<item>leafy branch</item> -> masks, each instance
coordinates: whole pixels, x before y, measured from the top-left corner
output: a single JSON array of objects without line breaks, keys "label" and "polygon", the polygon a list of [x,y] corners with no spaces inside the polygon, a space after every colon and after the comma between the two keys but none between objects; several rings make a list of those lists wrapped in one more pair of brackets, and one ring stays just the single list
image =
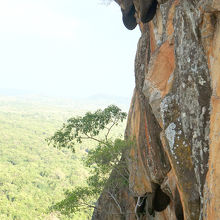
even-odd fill
[{"label": "leafy branch", "polygon": [[[84,187],[77,187],[72,191],[66,191],[64,200],[56,204],[52,208],[52,210],[56,210],[67,215],[78,211],[86,207],[94,210],[95,206],[94,201],[104,189],[111,197],[122,214],[122,209],[113,192],[122,185],[128,184],[128,172],[126,164],[121,160],[122,152],[127,149],[133,142],[129,140],[123,140],[118,138],[114,139],[111,136],[111,132],[114,127],[120,125],[118,124],[128,117],[126,113],[121,111],[116,105],[111,105],[103,110],[98,110],[93,113],[88,112],[82,117],[72,117],[65,123],[61,129],[56,132],[53,136],[46,140],[56,148],[69,148],[75,153],[75,143],[81,143],[87,139],[91,140],[96,143],[96,147],[88,152],[84,162],[85,166],[90,168],[91,174],[87,179],[87,185]],[[119,178],[113,182],[109,180],[109,176],[113,169]]]}]

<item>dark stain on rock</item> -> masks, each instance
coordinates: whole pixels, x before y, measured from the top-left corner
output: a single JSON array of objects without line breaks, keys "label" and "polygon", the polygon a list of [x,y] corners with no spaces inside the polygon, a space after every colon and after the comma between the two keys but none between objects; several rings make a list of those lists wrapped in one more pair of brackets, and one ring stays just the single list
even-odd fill
[{"label": "dark stain on rock", "polygon": [[155,192],[155,196],[153,200],[153,206],[155,211],[160,212],[167,208],[168,204],[169,206],[170,200],[170,199],[168,195],[162,191],[160,186],[158,185]]},{"label": "dark stain on rock", "polygon": [[175,194],[174,203],[175,209],[175,213],[177,220],[184,220],[184,217],[182,204],[181,202],[179,193],[177,188],[176,187]]},{"label": "dark stain on rock", "polygon": [[155,16],[158,3],[157,0],[140,0],[140,12],[141,22],[146,23],[151,21],[154,17]]},{"label": "dark stain on rock", "polygon": [[[124,7],[121,9],[122,13],[122,19],[124,24],[127,29],[132,30],[137,26],[137,23],[135,15],[136,12],[135,7],[132,0],[124,0],[123,3]],[[140,19],[142,23],[146,23],[151,21],[154,17],[156,13],[158,3],[157,0],[141,0],[139,1],[140,5]]]},{"label": "dark stain on rock", "polygon": [[122,9],[122,13],[123,17],[122,19],[124,24],[127,29],[132,30],[137,26],[137,24],[135,16],[135,8],[133,3],[131,7],[128,11],[129,12],[125,12],[127,11]]}]

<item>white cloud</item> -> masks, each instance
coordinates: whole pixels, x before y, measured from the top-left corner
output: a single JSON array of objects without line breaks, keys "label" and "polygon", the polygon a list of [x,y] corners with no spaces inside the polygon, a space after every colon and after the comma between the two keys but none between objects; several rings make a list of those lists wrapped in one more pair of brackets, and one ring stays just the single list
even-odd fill
[{"label": "white cloud", "polygon": [[22,0],[17,1],[11,0],[0,0],[0,33],[4,33],[24,35],[37,35],[43,37],[73,38],[75,34],[77,27],[79,23],[74,17],[63,14],[58,13],[53,11],[40,1],[37,4],[37,1],[33,2],[21,1]]}]

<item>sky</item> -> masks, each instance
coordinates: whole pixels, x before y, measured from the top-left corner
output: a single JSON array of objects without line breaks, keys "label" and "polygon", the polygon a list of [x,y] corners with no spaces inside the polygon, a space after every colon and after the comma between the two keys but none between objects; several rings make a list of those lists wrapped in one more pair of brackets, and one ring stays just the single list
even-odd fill
[{"label": "sky", "polygon": [[114,2],[107,6],[100,0],[6,0],[0,0],[0,89],[13,89],[31,91],[48,95],[56,95],[70,97],[86,97],[98,94],[103,94],[115,96],[131,97],[134,89],[134,62],[137,45],[140,34],[138,27],[132,31],[127,30],[123,25],[121,12],[119,6]]}]

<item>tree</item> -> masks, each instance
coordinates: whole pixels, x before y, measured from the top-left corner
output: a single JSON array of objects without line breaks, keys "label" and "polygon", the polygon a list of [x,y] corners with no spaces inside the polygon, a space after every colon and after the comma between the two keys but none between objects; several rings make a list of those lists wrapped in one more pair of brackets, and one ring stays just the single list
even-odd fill
[{"label": "tree", "polygon": [[[94,113],[88,112],[82,118],[81,116],[70,118],[62,128],[55,133],[52,137],[48,139],[48,142],[57,148],[68,148],[75,152],[75,143],[83,143],[84,140],[91,140],[96,143],[96,147],[88,152],[84,162],[86,167],[89,167],[91,171],[91,175],[88,177],[86,186],[78,186],[72,191],[65,191],[66,198],[52,207],[52,209],[67,215],[78,211],[84,208],[95,208],[94,202],[99,194],[103,191],[103,189],[107,190],[121,212],[121,208],[114,195],[114,189],[118,188],[121,185],[128,184],[128,173],[126,163],[121,161],[122,152],[131,145],[131,141],[118,138],[112,138],[111,133],[113,127],[117,126],[127,117],[126,113],[121,111],[116,105],[111,105],[103,110],[98,110]],[[117,181],[113,183],[109,180],[109,176],[113,169],[117,173],[120,178],[117,178]]]}]

